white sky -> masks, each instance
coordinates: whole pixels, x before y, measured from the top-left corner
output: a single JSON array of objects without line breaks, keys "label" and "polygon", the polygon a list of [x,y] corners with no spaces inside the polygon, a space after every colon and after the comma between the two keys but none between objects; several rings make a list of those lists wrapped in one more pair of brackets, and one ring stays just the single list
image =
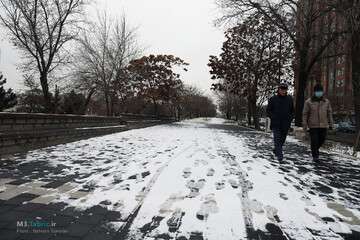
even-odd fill
[{"label": "white sky", "polygon": [[[181,58],[190,64],[188,72],[181,75],[184,82],[198,87],[207,93],[211,93],[210,88],[212,82],[210,79],[209,69],[207,66],[209,55],[218,55],[220,51],[224,38],[221,30],[213,26],[213,22],[219,14],[213,0],[98,0],[98,5],[89,12],[97,12],[93,9],[108,9],[113,16],[121,16],[124,12],[129,21],[131,26],[138,27],[139,43],[146,47],[146,54],[172,54]],[[19,54],[11,46],[5,36],[0,43],[1,54],[0,63],[0,71],[2,71],[8,80],[8,86],[19,90],[22,86],[21,72],[16,69],[16,64],[20,62]],[[90,13],[90,16],[95,14]]]}]

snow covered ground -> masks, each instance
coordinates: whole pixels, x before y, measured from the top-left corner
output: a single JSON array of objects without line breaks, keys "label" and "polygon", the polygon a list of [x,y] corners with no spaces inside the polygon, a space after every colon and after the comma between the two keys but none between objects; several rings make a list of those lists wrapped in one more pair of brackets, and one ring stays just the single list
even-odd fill
[{"label": "snow covered ground", "polygon": [[[307,147],[291,139],[285,149],[285,162],[281,164],[271,157],[272,142],[268,135],[237,127],[234,123],[215,118],[213,119],[197,119],[166,125],[128,131],[33,151],[25,156],[15,156],[13,160],[20,166],[14,172],[14,176],[22,176],[32,181],[19,186],[26,190],[27,184],[66,180],[65,184],[60,187],[44,193],[32,202],[39,202],[39,198],[50,200],[46,204],[60,202],[82,211],[95,206],[101,206],[109,210],[120,212],[122,218],[106,223],[123,239],[169,239],[190,240],[205,239],[212,240],[227,239],[297,239],[301,240],[316,239],[359,239],[360,225],[360,162],[332,153],[324,153],[321,164],[313,164],[308,155]],[[47,165],[47,170],[39,172],[37,168],[25,171],[25,166],[36,166],[40,163]],[[0,200],[9,185],[4,184],[0,190]]]}]

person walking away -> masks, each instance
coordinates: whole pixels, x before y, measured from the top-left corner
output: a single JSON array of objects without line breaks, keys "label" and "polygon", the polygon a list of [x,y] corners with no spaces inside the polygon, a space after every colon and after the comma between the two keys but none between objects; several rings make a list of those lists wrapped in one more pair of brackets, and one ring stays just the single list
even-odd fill
[{"label": "person walking away", "polygon": [[294,106],[292,97],[288,95],[288,84],[281,83],[278,88],[277,94],[269,99],[268,104],[267,111],[267,115],[271,121],[270,128],[273,132],[274,144],[274,149],[273,151],[278,160],[281,161],[283,160],[283,147],[294,116]]},{"label": "person walking away", "polygon": [[324,144],[326,137],[328,128],[333,129],[333,117],[331,105],[329,100],[324,97],[324,92],[322,84],[316,84],[314,87],[314,92],[313,96],[306,100],[304,105],[303,114],[303,129],[305,133],[309,127],[310,138],[311,144],[311,151],[314,162],[319,160],[319,151],[320,147]]}]

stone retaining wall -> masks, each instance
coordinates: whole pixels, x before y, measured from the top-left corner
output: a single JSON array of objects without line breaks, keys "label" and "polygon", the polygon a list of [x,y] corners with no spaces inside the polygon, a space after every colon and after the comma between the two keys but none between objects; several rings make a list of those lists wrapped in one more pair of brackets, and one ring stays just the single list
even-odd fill
[{"label": "stone retaining wall", "polygon": [[173,119],[164,117],[160,118],[149,115],[143,115],[123,114],[118,117],[88,116],[70,115],[44,114],[10,113],[0,113],[0,156],[6,154],[22,152],[37,148],[49,146],[61,143],[69,142],[91,137],[99,136],[118,132],[136,128],[146,127],[159,124],[171,122]]}]

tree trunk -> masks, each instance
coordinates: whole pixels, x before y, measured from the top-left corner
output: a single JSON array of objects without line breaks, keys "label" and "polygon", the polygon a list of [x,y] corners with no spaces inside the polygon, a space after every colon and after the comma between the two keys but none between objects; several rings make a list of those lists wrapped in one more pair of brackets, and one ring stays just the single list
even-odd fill
[{"label": "tree trunk", "polygon": [[359,59],[360,53],[360,33],[353,33],[352,38],[352,77],[353,93],[353,97],[355,114],[356,126],[358,131],[360,131],[360,57]]},{"label": "tree trunk", "polygon": [[260,130],[259,115],[258,111],[256,109],[257,107],[255,103],[254,109],[255,107],[255,110],[253,112],[253,117],[254,121],[255,129]]},{"label": "tree trunk", "polygon": [[112,94],[110,94],[110,116],[115,116],[116,114],[115,110],[115,106],[118,105],[117,102],[118,104],[117,100],[116,95]]},{"label": "tree trunk", "polygon": [[305,99],[305,93],[308,80],[307,64],[307,54],[305,53],[300,53],[299,58],[298,79],[296,94],[295,99],[295,125],[299,127],[303,126],[302,125],[302,115]]},{"label": "tree trunk", "polygon": [[248,97],[248,102],[247,100],[248,104],[248,117],[247,115],[248,120],[248,124],[250,127],[252,123],[251,119],[252,121],[252,114],[253,116],[252,112],[251,101],[250,97]]},{"label": "tree trunk", "polygon": [[95,89],[91,89],[88,94],[86,98],[86,100],[83,107],[81,115],[82,113],[82,115],[86,114],[86,112],[90,103],[92,96],[95,92]]},{"label": "tree trunk", "polygon": [[40,76],[40,81],[42,89],[45,105],[45,112],[48,113],[52,113],[53,111],[51,97],[49,90],[48,82],[48,78],[47,73],[41,73]]},{"label": "tree trunk", "polygon": [[256,129],[260,130],[259,117],[259,110],[258,112],[257,106],[256,95],[251,97],[251,105],[253,121],[255,128]]},{"label": "tree trunk", "polygon": [[106,90],[104,94],[106,105],[106,115],[109,116],[110,116],[110,106],[109,95]]},{"label": "tree trunk", "polygon": [[179,106],[178,105],[177,110],[178,119],[180,122],[181,118],[182,112],[181,110],[181,107]]},{"label": "tree trunk", "polygon": [[158,116],[158,106],[156,102],[156,99],[152,99],[154,106],[154,115],[157,116]]}]

